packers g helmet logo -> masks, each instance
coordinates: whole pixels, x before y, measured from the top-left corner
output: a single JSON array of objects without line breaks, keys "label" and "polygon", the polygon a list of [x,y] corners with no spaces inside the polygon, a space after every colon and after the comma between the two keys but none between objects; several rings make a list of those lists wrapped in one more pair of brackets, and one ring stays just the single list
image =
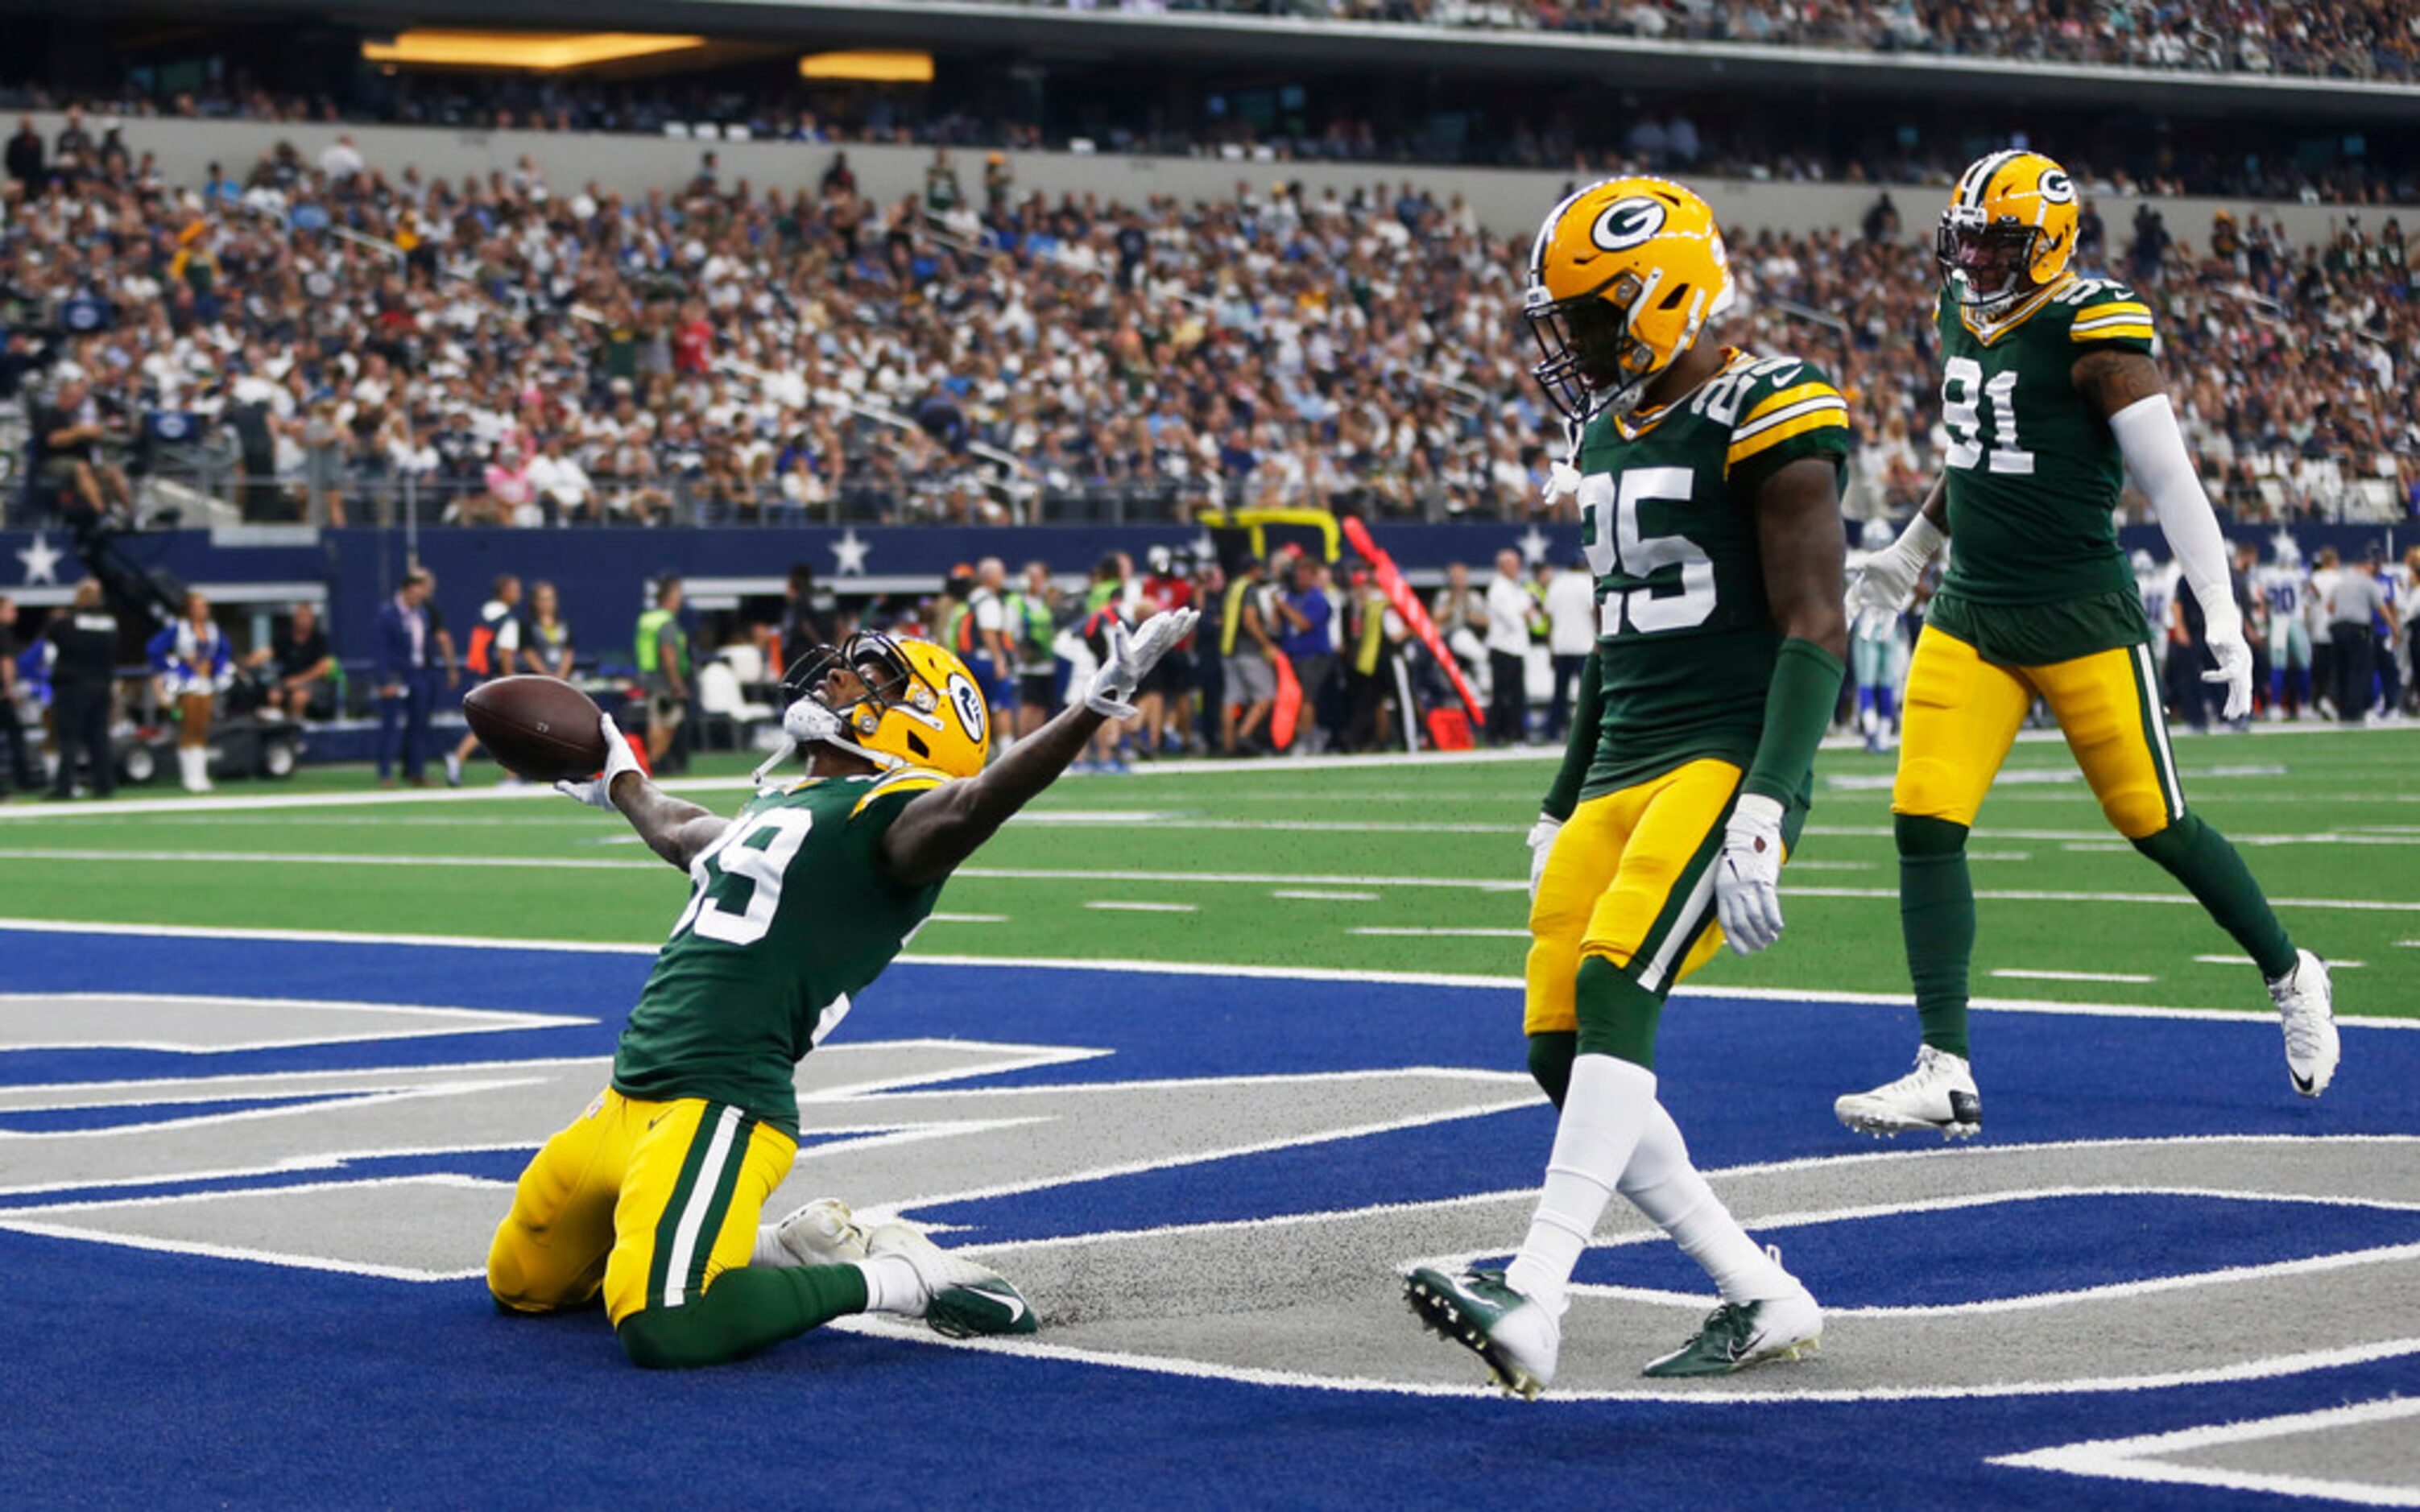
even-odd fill
[{"label": "packers g helmet logo", "polygon": [[2076,197],[2071,179],[2062,169],[2052,167],[2042,172],[2038,182],[2038,192],[2042,200],[2051,204],[2072,204]]},{"label": "packers g helmet logo", "polygon": [[965,675],[954,673],[948,679],[947,692],[961,725],[970,739],[980,745],[985,741],[988,714],[986,702],[981,691]]},{"label": "packers g helmet logo", "polygon": [[1590,226],[1590,241],[1605,252],[1620,252],[1641,246],[1664,227],[1668,214],[1664,205],[1652,198],[1632,197],[1616,201],[1600,213]]}]

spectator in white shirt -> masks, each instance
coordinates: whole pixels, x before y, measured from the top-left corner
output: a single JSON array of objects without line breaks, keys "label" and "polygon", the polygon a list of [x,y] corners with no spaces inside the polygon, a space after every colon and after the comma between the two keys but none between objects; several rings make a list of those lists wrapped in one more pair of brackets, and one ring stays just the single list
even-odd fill
[{"label": "spectator in white shirt", "polygon": [[320,158],[320,170],[332,183],[339,183],[349,179],[363,171],[365,165],[365,160],[349,133],[338,135],[335,142],[324,150]]},{"label": "spectator in white shirt", "polygon": [[1549,741],[1562,739],[1568,731],[1573,688],[1596,640],[1598,618],[1594,581],[1583,562],[1576,562],[1554,577],[1546,588],[1544,608],[1549,625],[1548,640],[1554,680],[1545,734]]},{"label": "spectator in white shirt", "polygon": [[1491,670],[1491,701],[1487,733],[1491,743],[1501,745],[1528,740],[1526,671],[1531,620],[1537,605],[1521,579],[1522,559],[1518,551],[1507,548],[1498,553],[1497,573],[1488,585],[1485,597],[1488,624],[1485,643]]},{"label": "spectator in white shirt", "polygon": [[549,517],[558,523],[585,518],[595,484],[576,457],[566,454],[560,437],[549,436],[541,445],[540,455],[532,462],[527,472],[529,482]]}]

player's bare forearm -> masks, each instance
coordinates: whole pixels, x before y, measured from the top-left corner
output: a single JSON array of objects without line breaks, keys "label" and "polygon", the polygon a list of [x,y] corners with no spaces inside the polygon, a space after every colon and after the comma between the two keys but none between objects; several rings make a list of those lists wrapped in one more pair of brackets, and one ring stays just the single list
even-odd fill
[{"label": "player's bare forearm", "polygon": [[915,887],[944,880],[1027,803],[1049,786],[1081,753],[1107,720],[1079,702],[1069,706],[976,776],[935,788],[908,802],[885,832],[880,852],[881,868],[892,881]]},{"label": "player's bare forearm", "polygon": [[2156,363],[2148,356],[2134,351],[2104,350],[2086,353],[2073,363],[2070,374],[2074,388],[2092,401],[2103,419],[2116,415],[2143,399],[2165,393],[2164,384]]},{"label": "player's bare forearm", "polygon": [[723,816],[664,792],[637,771],[626,771],[615,777],[611,794],[615,807],[652,851],[675,867],[686,871],[694,857],[719,838],[729,823]]},{"label": "player's bare forearm", "polygon": [[1947,513],[1947,472],[1938,475],[1927,494],[1919,511],[1931,525],[1946,535],[1948,531],[1948,518]]},{"label": "player's bare forearm", "polygon": [[1806,640],[1842,660],[1846,657],[1845,535],[1839,510],[1836,469],[1828,459],[1809,457],[1788,464],[1764,483],[1757,496],[1758,529],[1765,585],[1772,615],[1782,638]]}]

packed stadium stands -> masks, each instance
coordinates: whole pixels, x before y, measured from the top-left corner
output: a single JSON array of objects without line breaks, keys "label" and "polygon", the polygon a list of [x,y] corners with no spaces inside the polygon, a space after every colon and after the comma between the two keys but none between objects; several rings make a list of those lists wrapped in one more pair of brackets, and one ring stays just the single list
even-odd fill
[{"label": "packed stadium stands", "polygon": [[[289,146],[204,184],[161,183],[138,123],[87,153],[93,169],[12,196],[4,245],[20,366],[45,327],[60,332],[42,356],[88,378],[95,409],[147,443],[151,476],[236,497],[251,518],[419,517],[480,524],[1182,518],[1213,502],[1352,502],[1380,516],[1524,516],[1557,438],[1526,377],[1530,350],[1513,317],[1521,248],[1406,183],[1349,195],[1251,191],[1215,204],[1024,196],[992,165],[934,154],[923,195],[876,202],[832,154],[811,184],[756,189],[701,176],[635,198],[550,183],[534,162],[481,181],[441,182],[334,139],[314,160]],[[2414,411],[2402,378],[2420,353],[2398,223],[2298,247],[2260,216],[2171,227],[2151,211],[2131,226],[2086,219],[2085,265],[2133,280],[2154,301],[2204,472],[2242,517],[2398,517],[2410,489]],[[1732,228],[1744,306],[1729,339],[1807,352],[1836,370],[1856,407],[1861,511],[1904,507],[1920,486],[1934,424],[1928,206],[1875,206],[1861,235]],[[46,508],[44,456],[29,454],[27,509]]]}]

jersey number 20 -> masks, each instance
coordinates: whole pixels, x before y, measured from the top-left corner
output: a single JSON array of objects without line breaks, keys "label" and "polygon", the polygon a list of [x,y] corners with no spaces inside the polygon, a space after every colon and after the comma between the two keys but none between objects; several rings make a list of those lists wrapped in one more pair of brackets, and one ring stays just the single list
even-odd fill
[{"label": "jersey number 20", "polygon": [[1584,476],[1577,500],[1586,524],[1584,548],[1590,573],[1600,580],[1617,572],[1641,579],[1676,563],[1680,568],[1680,593],[1659,592],[1647,586],[1605,594],[1599,605],[1601,637],[1618,636],[1626,621],[1641,635],[1690,628],[1706,622],[1716,606],[1713,563],[1701,548],[1683,535],[1641,536],[1638,527],[1638,506],[1643,500],[1688,503],[1695,475],[1686,468],[1656,467]]},{"label": "jersey number 20", "polygon": [[672,930],[673,939],[691,929],[705,938],[737,946],[751,945],[766,936],[778,907],[785,872],[798,854],[813,826],[813,812],[796,809],[771,809],[752,818],[733,822],[720,837],[693,858],[689,868],[694,888],[690,901]]}]

